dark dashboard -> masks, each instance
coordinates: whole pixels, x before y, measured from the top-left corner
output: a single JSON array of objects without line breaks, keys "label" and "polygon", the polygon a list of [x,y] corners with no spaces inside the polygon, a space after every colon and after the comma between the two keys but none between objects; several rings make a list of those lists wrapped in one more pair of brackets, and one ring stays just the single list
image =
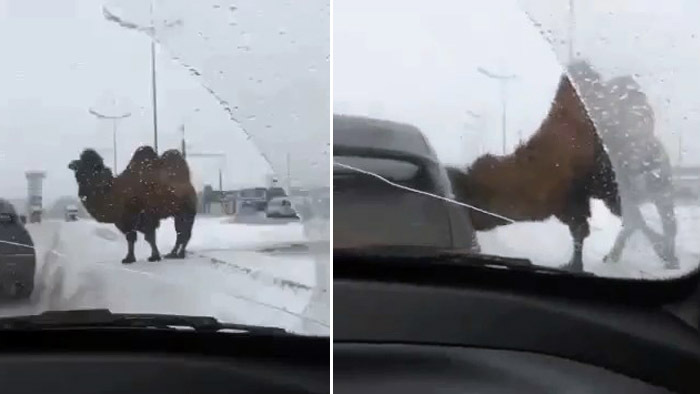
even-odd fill
[{"label": "dark dashboard", "polygon": [[338,392],[395,393],[431,392],[438,393],[648,393],[663,392],[700,393],[700,338],[696,322],[690,322],[665,306],[683,304],[678,310],[698,310],[697,273],[676,281],[644,283],[600,278],[445,265],[438,267],[378,260],[336,257],[334,291],[334,387]]}]

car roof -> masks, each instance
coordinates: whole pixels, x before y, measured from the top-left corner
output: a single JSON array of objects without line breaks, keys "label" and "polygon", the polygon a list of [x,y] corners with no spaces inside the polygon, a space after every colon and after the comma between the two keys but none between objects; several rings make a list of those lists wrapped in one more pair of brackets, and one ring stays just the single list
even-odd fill
[{"label": "car roof", "polygon": [[8,213],[16,216],[17,214],[15,208],[9,201],[4,199],[0,199],[0,213],[4,213],[8,214]]},{"label": "car roof", "polygon": [[333,119],[333,133],[334,147],[339,147],[355,149],[362,148],[403,153],[437,162],[437,155],[421,131],[417,127],[407,124],[391,121],[359,116],[334,114]]}]

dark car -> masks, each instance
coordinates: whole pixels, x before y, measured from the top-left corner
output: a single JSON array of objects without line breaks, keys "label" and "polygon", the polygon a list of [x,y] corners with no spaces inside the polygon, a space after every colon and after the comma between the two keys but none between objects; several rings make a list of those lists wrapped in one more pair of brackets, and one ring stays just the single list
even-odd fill
[{"label": "dark car", "polygon": [[36,267],[36,255],[32,239],[13,205],[8,201],[0,199],[0,291],[3,295],[15,298],[26,298],[30,296],[34,287],[34,278]]},{"label": "dark car", "polygon": [[479,247],[466,210],[458,205],[402,188],[406,187],[442,197],[453,198],[453,193],[445,169],[439,162],[435,152],[420,130],[410,125],[356,116],[334,115],[334,162],[379,175],[398,186],[392,185],[374,176],[361,173],[336,164],[333,171],[334,203],[334,248],[377,247],[395,246],[432,247],[477,252]]}]

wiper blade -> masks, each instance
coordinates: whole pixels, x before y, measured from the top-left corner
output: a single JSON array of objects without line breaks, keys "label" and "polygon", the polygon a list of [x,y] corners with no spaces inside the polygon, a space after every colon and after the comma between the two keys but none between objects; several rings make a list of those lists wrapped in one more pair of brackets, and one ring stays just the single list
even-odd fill
[{"label": "wiper blade", "polygon": [[294,335],[281,328],[231,323],[223,323],[212,317],[168,314],[137,314],[113,313],[107,309],[87,309],[83,310],[49,311],[34,315],[6,317],[0,318],[0,330],[31,330],[75,328],[130,328],[189,329],[199,332],[211,332],[228,331],[239,332],[257,335]]},{"label": "wiper blade", "polygon": [[333,252],[334,261],[358,259],[374,259],[399,265],[404,264],[433,265],[438,269],[440,265],[482,267],[487,268],[555,274],[594,276],[593,274],[584,272],[573,272],[563,269],[538,265],[526,258],[508,257],[478,253],[467,250],[451,249],[423,246],[412,246],[374,246],[355,248],[335,248]]}]

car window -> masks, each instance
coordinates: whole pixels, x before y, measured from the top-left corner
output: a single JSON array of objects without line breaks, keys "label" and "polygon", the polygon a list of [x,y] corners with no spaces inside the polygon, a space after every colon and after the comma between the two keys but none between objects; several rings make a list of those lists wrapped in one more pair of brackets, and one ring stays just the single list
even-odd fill
[{"label": "car window", "polygon": [[328,0],[293,2],[154,0],[0,0],[0,48],[4,60],[0,64],[0,199],[7,200],[27,224],[16,228],[32,236],[24,247],[36,251],[12,281],[0,255],[0,298],[12,292],[22,303],[0,309],[2,315],[36,314],[48,310],[107,308],[117,312],[212,316],[224,322],[280,327],[300,334],[329,336],[330,208],[310,198],[299,217],[267,217],[268,195],[299,195],[330,194],[330,4]]},{"label": "car window", "polygon": [[[434,150],[436,163],[446,172],[450,188],[432,192],[433,198],[449,202],[468,216],[467,224],[453,215],[452,222],[476,235],[478,243],[471,252],[527,259],[535,263],[575,274],[585,272],[600,276],[645,279],[679,277],[697,269],[699,251],[697,213],[700,180],[697,159],[698,103],[695,72],[700,60],[700,28],[696,22],[700,8],[682,0],[660,4],[653,1],[554,1],[538,0],[406,2],[402,1],[336,0],[334,7],[334,129],[334,147],[340,156],[361,150],[364,157],[388,152],[391,158],[432,156],[399,136],[401,131],[413,141],[426,140]],[[406,175],[400,169],[371,163],[355,173]],[[336,156],[334,173],[348,174],[354,171]],[[384,182],[384,187],[400,187],[386,182],[375,176],[372,182]],[[407,218],[415,217],[415,210],[405,207]]]},{"label": "car window", "polygon": [[408,181],[413,179],[417,176],[419,169],[418,165],[408,162],[392,159],[336,156],[334,159],[336,164],[334,168],[334,175],[346,176],[355,174],[357,173],[347,167],[343,167],[337,164],[342,164],[374,173],[392,181]]}]

